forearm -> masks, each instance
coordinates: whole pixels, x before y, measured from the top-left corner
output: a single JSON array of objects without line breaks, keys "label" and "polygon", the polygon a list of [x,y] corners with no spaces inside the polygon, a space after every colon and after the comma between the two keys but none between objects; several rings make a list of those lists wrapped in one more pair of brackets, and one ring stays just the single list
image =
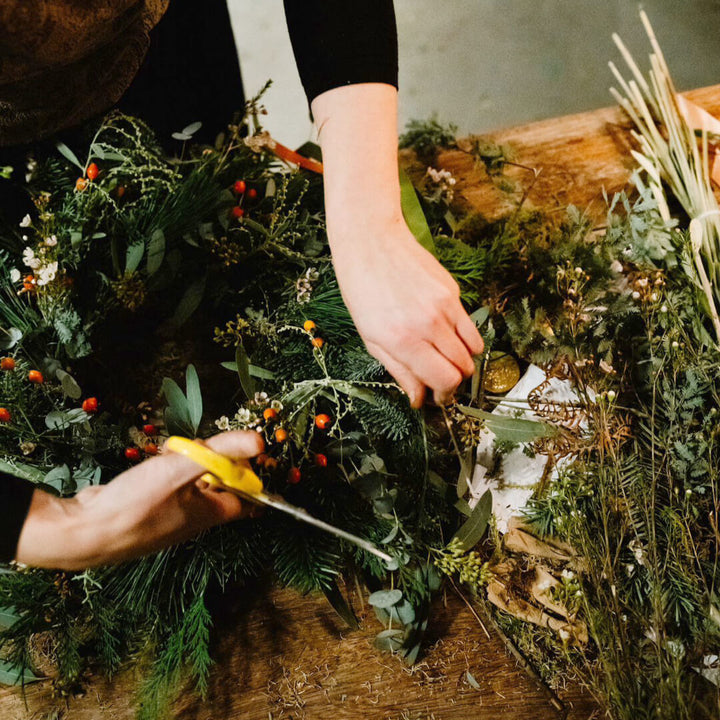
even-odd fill
[{"label": "forearm", "polygon": [[71,499],[59,498],[35,488],[25,521],[18,540],[16,558],[18,562],[35,567],[42,567],[63,570],[77,570],[95,564],[93,554],[86,552],[87,548],[104,543],[90,543],[83,537],[88,526],[84,530],[77,511],[76,503]]},{"label": "forearm", "polygon": [[316,97],[312,103],[312,110],[318,130],[323,156],[326,208],[329,238],[332,246],[351,239],[358,222],[377,221],[384,224],[400,222],[402,218],[397,158],[397,89],[391,85],[380,83],[364,83],[334,88]]}]

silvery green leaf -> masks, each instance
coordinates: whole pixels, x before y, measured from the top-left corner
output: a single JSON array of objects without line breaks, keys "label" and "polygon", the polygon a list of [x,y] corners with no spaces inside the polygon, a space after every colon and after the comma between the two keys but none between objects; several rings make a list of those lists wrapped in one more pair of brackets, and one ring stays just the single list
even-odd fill
[{"label": "silvery green leaf", "polygon": [[65,464],[64,465],[55,467],[46,474],[43,480],[43,484],[53,488],[61,494],[65,489],[67,484],[70,480],[71,475],[69,467]]},{"label": "silvery green leaf", "polygon": [[196,433],[202,418],[203,404],[198,375],[194,365],[190,364],[187,368],[186,373],[186,386],[187,404],[190,421]]},{"label": "silvery green leaf", "polygon": [[40,680],[40,678],[36,676],[28,669],[22,669],[12,664],[8,661],[0,659],[0,684],[12,686],[23,685]]},{"label": "silvery green leaf", "polygon": [[12,327],[7,330],[0,328],[0,350],[7,350],[12,348],[19,342],[22,337],[22,333],[18,328]]},{"label": "silvery green leaf", "polygon": [[73,164],[78,167],[84,176],[85,168],[80,162],[75,154],[68,146],[61,142],[58,142],[56,145],[57,150],[69,161]]},{"label": "silvery green leaf", "polygon": [[196,121],[183,128],[182,133],[190,136],[194,135],[197,131],[201,129],[202,125],[202,122]]},{"label": "silvery green leaf", "polygon": [[67,397],[77,400],[81,397],[82,391],[80,387],[73,377],[63,369],[57,369],[55,373],[56,377],[60,381],[62,390]]},{"label": "silvery green leaf", "polygon": [[89,416],[85,411],[80,408],[77,408],[65,411],[52,411],[46,415],[45,420],[46,425],[49,429],[56,430],[64,430],[74,424],[82,423],[88,420]]},{"label": "silvery green leaf", "polygon": [[165,236],[162,230],[158,228],[153,233],[149,241],[148,246],[146,265],[147,272],[149,276],[153,275],[160,267],[164,258],[166,245]]},{"label": "silvery green leaf", "polygon": [[399,602],[402,598],[402,591],[396,589],[391,590],[383,590],[372,593],[369,597],[368,601],[370,605],[381,608],[387,608],[392,606]]}]

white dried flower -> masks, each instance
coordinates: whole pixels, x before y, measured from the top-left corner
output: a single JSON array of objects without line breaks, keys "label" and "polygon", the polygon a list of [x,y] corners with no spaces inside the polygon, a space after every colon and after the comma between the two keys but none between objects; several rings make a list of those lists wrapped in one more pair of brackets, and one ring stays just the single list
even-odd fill
[{"label": "white dried flower", "polygon": [[41,259],[36,257],[33,249],[29,247],[26,247],[23,252],[23,263],[32,269],[37,269],[42,265]]},{"label": "white dried flower", "polygon": [[623,270],[623,266],[621,262],[617,260],[615,260],[611,263],[610,268],[612,272],[620,274]]},{"label": "white dried flower", "polygon": [[19,282],[22,276],[21,272],[17,268],[13,268],[10,272],[10,280],[13,282]]},{"label": "white dried flower", "polygon": [[45,245],[49,247],[53,247],[57,245],[57,238],[54,234],[44,239]]},{"label": "white dried flower", "polygon": [[50,282],[55,279],[58,268],[58,261],[54,261],[38,269],[37,277],[37,285],[46,285]]},{"label": "white dried flower", "polygon": [[216,420],[215,423],[219,430],[226,431],[230,429],[230,424],[228,416],[222,416]]},{"label": "white dried flower", "polygon": [[23,218],[19,224],[19,226],[24,228],[26,227],[30,227],[32,223],[32,220],[29,214],[26,214]]},{"label": "white dried flower", "polygon": [[632,296],[632,297],[634,300],[638,300],[640,297],[640,293],[637,291],[633,291]]}]

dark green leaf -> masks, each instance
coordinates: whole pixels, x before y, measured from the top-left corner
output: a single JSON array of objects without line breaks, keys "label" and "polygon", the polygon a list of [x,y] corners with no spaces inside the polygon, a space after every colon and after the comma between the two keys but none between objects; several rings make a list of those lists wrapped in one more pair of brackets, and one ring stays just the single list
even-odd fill
[{"label": "dark green leaf", "polygon": [[474,547],[480,540],[486,531],[492,511],[492,496],[489,489],[482,496],[473,510],[471,515],[468,519],[458,530],[453,537],[464,551],[468,551]]},{"label": "dark green leaf", "polygon": [[250,374],[250,365],[249,358],[241,342],[236,349],[235,360],[240,383],[245,394],[248,399],[253,399],[255,392],[255,388],[253,380]]},{"label": "dark green leaf", "polygon": [[179,327],[186,322],[199,306],[205,291],[206,281],[207,276],[203,275],[188,286],[183,296],[178,305],[174,314],[168,323],[169,326],[175,328]]},{"label": "dark green leaf", "polygon": [[357,618],[337,585],[336,581],[329,581],[329,585],[322,588],[324,594],[330,604],[343,621],[352,629],[356,629],[360,626]]},{"label": "dark green leaf", "polygon": [[401,167],[399,171],[401,191],[401,203],[403,215],[409,228],[419,243],[426,249],[435,255],[435,244],[414,187],[404,170]]}]

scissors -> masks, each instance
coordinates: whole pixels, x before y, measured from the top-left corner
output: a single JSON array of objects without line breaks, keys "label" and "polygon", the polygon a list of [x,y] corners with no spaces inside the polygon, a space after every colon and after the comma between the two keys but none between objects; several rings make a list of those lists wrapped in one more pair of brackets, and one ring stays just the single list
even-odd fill
[{"label": "scissors", "polygon": [[208,471],[201,476],[202,480],[213,486],[232,493],[249,502],[267,506],[284,512],[301,521],[316,527],[354,544],[386,562],[390,562],[394,559],[367,540],[336,527],[313,516],[305,510],[289,503],[277,494],[267,493],[260,478],[254,472],[247,461],[233,460],[216,452],[204,445],[184,437],[171,436],[164,446],[170,451],[183,455]]}]

